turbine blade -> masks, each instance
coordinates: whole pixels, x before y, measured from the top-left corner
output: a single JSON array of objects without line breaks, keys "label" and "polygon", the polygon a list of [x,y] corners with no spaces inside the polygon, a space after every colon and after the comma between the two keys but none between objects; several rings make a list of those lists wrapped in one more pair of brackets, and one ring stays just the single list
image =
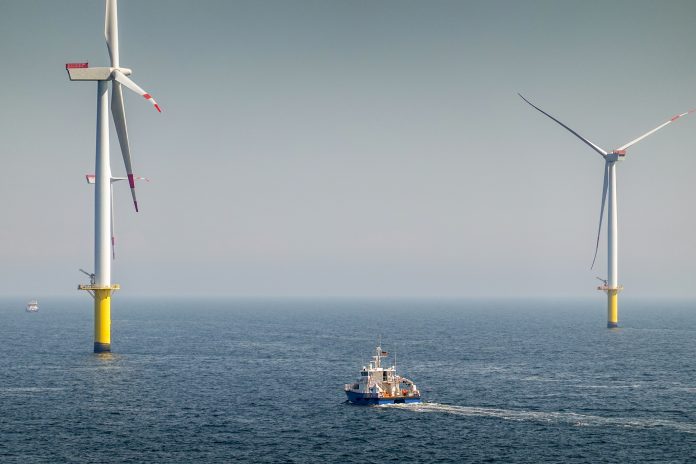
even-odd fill
[{"label": "turbine blade", "polygon": [[557,119],[533,104],[523,96],[518,93],[521,98],[531,106],[548,117],[553,120],[573,134],[580,139],[594,150],[604,157],[608,154],[608,152],[590,141],[576,132],[572,129]]},{"label": "turbine blade", "polygon": [[688,111],[674,116],[669,120],[663,123],[657,127],[649,131],[635,139],[620,147],[616,150],[624,150],[654,133],[683,116],[687,115],[696,111],[696,109],[692,109]]},{"label": "turbine blade", "polygon": [[119,68],[119,55],[118,32],[117,7],[117,0],[106,0],[105,25],[105,36],[111,61],[111,67]]},{"label": "turbine blade", "polygon": [[138,207],[135,189],[135,185],[132,167],[126,119],[121,85],[119,82],[113,81],[112,94],[111,110],[120,145],[125,167],[132,196],[136,212],[138,211]]},{"label": "turbine blade", "polygon": [[153,98],[146,92],[121,72],[115,69],[112,74],[114,80],[122,84],[134,92],[144,97],[145,99],[150,101],[158,112],[162,112],[159,106]]},{"label": "turbine blade", "polygon": [[596,247],[592,263],[591,268],[592,269],[595,263],[597,255],[602,225],[604,209],[607,196],[608,186],[608,180],[609,162],[605,162],[603,187],[602,198],[598,231],[597,236]]}]

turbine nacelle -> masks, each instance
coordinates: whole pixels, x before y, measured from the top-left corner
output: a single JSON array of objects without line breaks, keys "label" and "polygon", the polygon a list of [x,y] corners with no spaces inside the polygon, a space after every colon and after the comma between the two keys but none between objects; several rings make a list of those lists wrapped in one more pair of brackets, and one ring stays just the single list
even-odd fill
[{"label": "turbine nacelle", "polygon": [[106,81],[115,79],[115,71],[119,71],[123,75],[128,76],[132,74],[132,70],[128,68],[100,67],[89,67],[87,63],[66,63],[66,69],[69,75],[70,81]]},{"label": "turbine nacelle", "polygon": [[626,150],[613,150],[612,152],[606,155],[605,156],[605,160],[608,162],[612,162],[621,161],[625,158],[626,154]]}]

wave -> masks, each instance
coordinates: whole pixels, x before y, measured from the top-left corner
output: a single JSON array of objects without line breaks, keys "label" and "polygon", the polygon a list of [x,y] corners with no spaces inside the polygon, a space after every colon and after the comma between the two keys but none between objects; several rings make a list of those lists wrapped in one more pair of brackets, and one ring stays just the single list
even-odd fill
[{"label": "wave", "polygon": [[690,423],[654,418],[632,418],[606,417],[568,412],[557,412],[504,409],[450,405],[424,402],[425,403],[384,405],[379,407],[393,408],[417,412],[443,413],[471,417],[488,417],[514,421],[525,421],[545,423],[561,423],[579,427],[608,426],[635,428],[665,428],[696,435],[696,423]]}]

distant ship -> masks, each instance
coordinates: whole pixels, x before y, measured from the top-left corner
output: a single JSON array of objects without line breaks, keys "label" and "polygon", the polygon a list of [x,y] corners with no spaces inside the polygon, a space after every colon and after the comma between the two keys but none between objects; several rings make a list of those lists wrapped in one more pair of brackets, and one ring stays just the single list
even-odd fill
[{"label": "distant ship", "polygon": [[26,312],[30,312],[34,313],[39,311],[39,308],[38,301],[34,299],[34,300],[29,301],[26,306]]},{"label": "distant ship", "polygon": [[389,354],[382,350],[381,346],[376,346],[376,352],[368,366],[362,368],[359,379],[354,384],[345,384],[344,388],[349,402],[361,405],[375,405],[405,403],[421,403],[420,393],[415,384],[409,379],[397,375],[395,365],[390,367],[381,367],[382,359]]}]

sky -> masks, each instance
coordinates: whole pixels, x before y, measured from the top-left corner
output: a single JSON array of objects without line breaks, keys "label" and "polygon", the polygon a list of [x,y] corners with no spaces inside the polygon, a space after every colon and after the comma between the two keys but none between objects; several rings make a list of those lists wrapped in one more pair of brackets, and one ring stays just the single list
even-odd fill
[{"label": "sky", "polygon": [[[603,161],[593,151],[517,97],[519,92],[605,149],[614,149],[680,112],[696,107],[694,1],[340,1],[120,0],[119,9],[121,65],[133,69],[132,78],[156,98],[164,113],[130,92],[125,95],[134,171],[152,181],[138,185],[139,214],[134,211],[126,185],[115,184],[116,257],[111,274],[125,296],[494,298],[499,297],[606,297],[596,290],[596,276],[606,277],[606,235],[601,238],[597,268],[591,270],[602,189]],[[74,295],[83,277],[78,268],[93,269],[93,190],[83,175],[94,172],[96,84],[69,81],[64,63],[88,61],[92,67],[108,65],[102,0],[0,0],[0,55],[4,63],[0,89],[0,154],[3,164],[0,186],[0,294],[17,296]],[[692,114],[634,146],[618,168],[619,282],[632,297],[696,297],[696,182],[696,116]],[[112,125],[111,153],[114,176],[125,172]]]}]

